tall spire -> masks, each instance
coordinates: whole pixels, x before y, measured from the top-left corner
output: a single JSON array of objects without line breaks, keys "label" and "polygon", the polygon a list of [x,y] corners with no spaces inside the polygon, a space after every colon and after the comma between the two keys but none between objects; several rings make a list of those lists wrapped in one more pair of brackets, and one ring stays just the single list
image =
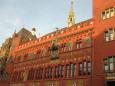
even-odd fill
[{"label": "tall spire", "polygon": [[75,24],[75,20],[74,7],[74,0],[71,0],[71,6],[68,17],[68,27],[70,27]]},{"label": "tall spire", "polygon": [[74,1],[75,0],[71,0],[71,9],[73,9]]}]

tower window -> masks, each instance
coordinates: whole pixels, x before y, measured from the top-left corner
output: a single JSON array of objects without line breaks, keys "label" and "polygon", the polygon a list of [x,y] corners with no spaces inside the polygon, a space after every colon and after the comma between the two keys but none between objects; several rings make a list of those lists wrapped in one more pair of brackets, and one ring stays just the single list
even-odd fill
[{"label": "tower window", "polygon": [[106,19],[106,15],[105,12],[102,12],[102,19]]},{"label": "tower window", "polygon": [[70,21],[72,21],[72,18],[70,18]]}]

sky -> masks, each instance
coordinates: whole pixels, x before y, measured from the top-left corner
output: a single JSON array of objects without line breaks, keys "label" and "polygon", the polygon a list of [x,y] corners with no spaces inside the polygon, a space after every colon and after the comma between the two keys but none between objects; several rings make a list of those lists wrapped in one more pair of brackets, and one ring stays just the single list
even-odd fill
[{"label": "sky", "polygon": [[[67,26],[67,20],[68,14],[70,7],[70,0],[0,0],[0,46],[1,46],[3,42],[4,42],[6,38],[13,36],[12,35],[15,30],[18,32],[23,27],[31,31],[32,28],[35,27],[37,31],[36,30],[36,35],[39,37],[44,35],[48,33],[56,30],[55,28],[57,27],[61,29]],[[74,8],[75,14],[76,23],[78,23],[88,19],[92,18],[92,0],[75,0]]]}]

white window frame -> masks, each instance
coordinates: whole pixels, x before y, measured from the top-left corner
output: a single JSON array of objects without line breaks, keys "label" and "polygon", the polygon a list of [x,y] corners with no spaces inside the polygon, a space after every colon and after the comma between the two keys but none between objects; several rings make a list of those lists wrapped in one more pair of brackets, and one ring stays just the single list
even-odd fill
[{"label": "white window frame", "polygon": [[103,12],[102,12],[101,16],[103,20],[106,19],[106,15],[105,11]]},{"label": "white window frame", "polygon": [[115,8],[110,8],[110,15],[111,17],[115,16]]},{"label": "white window frame", "polygon": [[115,40],[115,30],[112,28],[110,28],[110,29],[104,32],[105,40],[107,42],[114,40]]},{"label": "white window frame", "polygon": [[108,9],[104,12],[106,12],[106,18],[110,18],[110,9]]},{"label": "white window frame", "polygon": [[115,7],[110,7],[112,8],[107,9],[101,13],[101,17],[103,20],[109,18],[113,17],[114,15],[115,17]]}]

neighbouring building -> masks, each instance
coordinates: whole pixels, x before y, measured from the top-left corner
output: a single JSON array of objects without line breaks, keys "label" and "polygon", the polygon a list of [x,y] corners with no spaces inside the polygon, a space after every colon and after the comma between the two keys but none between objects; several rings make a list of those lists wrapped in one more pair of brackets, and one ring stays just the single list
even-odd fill
[{"label": "neighbouring building", "polygon": [[2,56],[6,53],[11,53],[12,50],[16,47],[32,40],[33,40],[37,39],[36,34],[34,34],[36,30],[35,27],[34,29],[33,27],[31,32],[24,28],[23,28],[18,32],[16,34],[16,30],[13,34],[12,37],[6,39],[4,43],[2,45],[0,50],[1,50],[0,56]]}]

